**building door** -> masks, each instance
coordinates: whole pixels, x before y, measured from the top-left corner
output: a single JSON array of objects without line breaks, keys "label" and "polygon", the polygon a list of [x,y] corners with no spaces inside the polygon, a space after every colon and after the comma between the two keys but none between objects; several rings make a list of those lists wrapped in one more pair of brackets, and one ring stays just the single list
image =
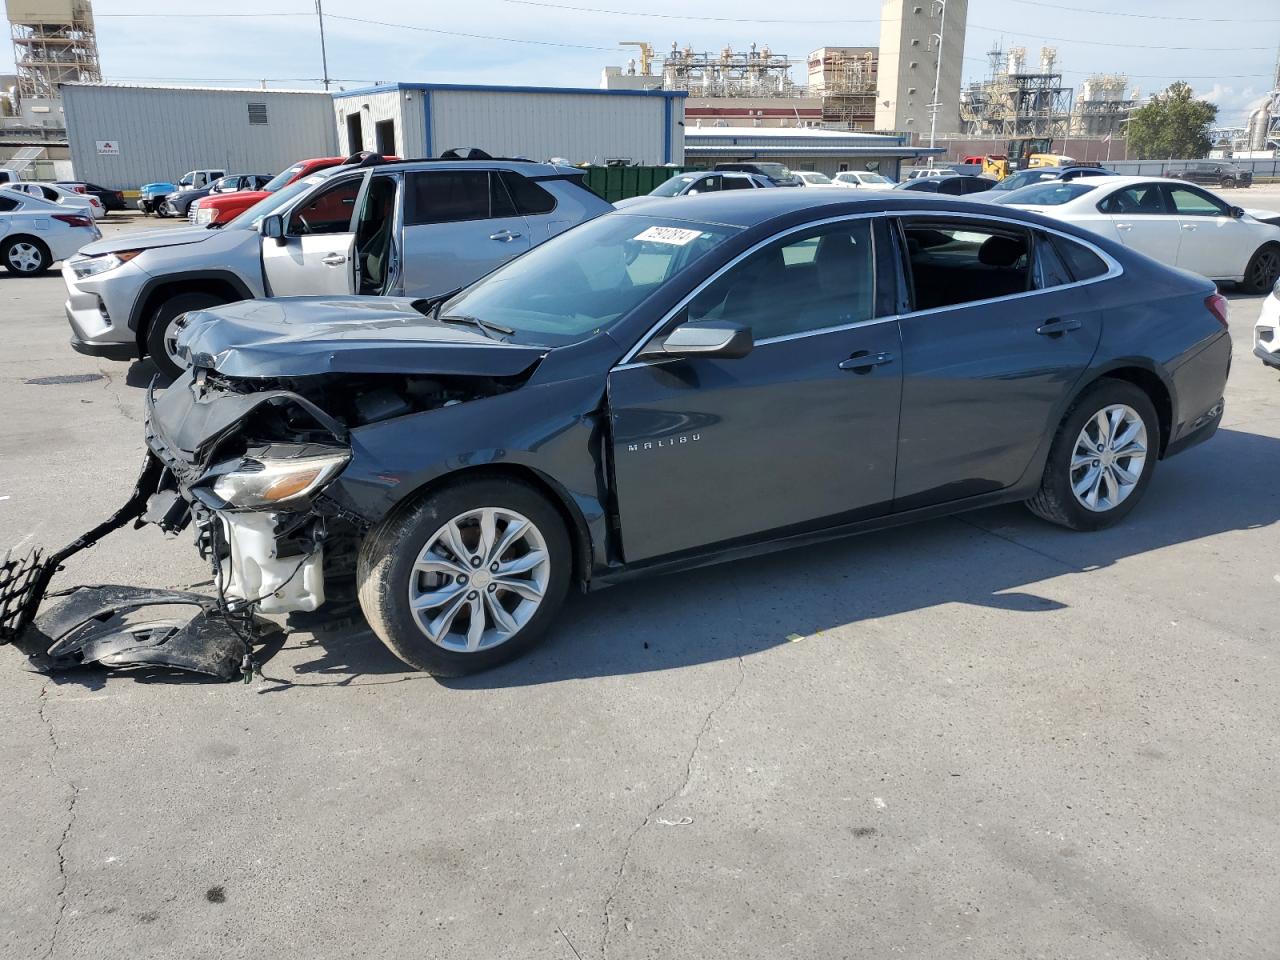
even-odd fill
[{"label": "building door", "polygon": [[395,156],[396,152],[394,119],[375,122],[375,149],[381,156]]},{"label": "building door", "polygon": [[346,120],[348,139],[348,153],[353,154],[362,151],[364,147],[362,125],[360,113],[356,112],[348,115]]}]

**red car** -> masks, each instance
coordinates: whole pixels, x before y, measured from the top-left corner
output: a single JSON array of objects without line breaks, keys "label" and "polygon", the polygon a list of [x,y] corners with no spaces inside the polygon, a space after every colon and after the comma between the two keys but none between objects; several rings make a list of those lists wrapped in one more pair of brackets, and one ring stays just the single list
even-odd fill
[{"label": "red car", "polygon": [[206,197],[193,203],[188,216],[198,225],[222,226],[264,198],[303,177],[322,169],[339,165],[345,161],[346,157],[322,157],[301,161],[284,170],[266,184],[261,191],[242,191],[223,195]]}]

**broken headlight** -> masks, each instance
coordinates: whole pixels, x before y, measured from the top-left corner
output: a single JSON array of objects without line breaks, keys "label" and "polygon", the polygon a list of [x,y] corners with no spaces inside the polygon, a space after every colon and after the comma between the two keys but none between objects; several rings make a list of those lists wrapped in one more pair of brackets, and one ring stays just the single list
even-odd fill
[{"label": "broken headlight", "polygon": [[252,451],[238,460],[219,465],[211,471],[213,493],[231,507],[247,509],[266,508],[286,504],[309,496],[319,491],[336,477],[350,460],[350,452],[344,449],[314,445],[275,444],[256,452]]}]

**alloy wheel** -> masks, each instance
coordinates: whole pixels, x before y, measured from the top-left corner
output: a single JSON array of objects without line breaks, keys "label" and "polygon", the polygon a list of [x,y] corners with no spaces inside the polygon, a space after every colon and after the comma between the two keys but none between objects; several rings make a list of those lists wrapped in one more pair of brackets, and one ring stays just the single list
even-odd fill
[{"label": "alloy wheel", "polygon": [[409,581],[409,603],[416,625],[432,643],[451,651],[471,653],[495,647],[513,638],[530,620],[542,604],[552,569],[545,538],[533,522],[515,511],[486,506],[460,514],[439,528],[429,539],[416,560]]},{"label": "alloy wheel", "polygon": [[7,254],[7,263],[16,270],[23,273],[31,273],[40,269],[43,265],[43,255],[39,248],[30,242],[21,241],[11,245]]},{"label": "alloy wheel", "polygon": [[182,329],[186,314],[180,314],[168,322],[163,338],[163,344],[166,355],[171,362],[181,370],[187,368],[187,361],[178,353],[177,341],[178,335]]},{"label": "alloy wheel", "polygon": [[1103,408],[1087,421],[1077,437],[1070,465],[1070,484],[1076,500],[1087,509],[1094,512],[1106,512],[1116,507],[1131,495],[1140,481],[1147,457],[1147,429],[1142,417],[1130,406],[1123,404],[1112,404]]},{"label": "alloy wheel", "polygon": [[1271,248],[1259,252],[1254,259],[1251,274],[1249,278],[1254,288],[1264,292],[1270,289],[1280,277],[1280,248]]}]

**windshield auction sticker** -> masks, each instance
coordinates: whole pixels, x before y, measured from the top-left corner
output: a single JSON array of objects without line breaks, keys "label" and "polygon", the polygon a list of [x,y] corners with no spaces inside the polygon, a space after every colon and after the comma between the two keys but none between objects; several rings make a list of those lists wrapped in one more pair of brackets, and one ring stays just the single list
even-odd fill
[{"label": "windshield auction sticker", "polygon": [[703,231],[669,227],[651,226],[635,237],[635,240],[661,243],[682,246],[686,245],[701,235]]}]

